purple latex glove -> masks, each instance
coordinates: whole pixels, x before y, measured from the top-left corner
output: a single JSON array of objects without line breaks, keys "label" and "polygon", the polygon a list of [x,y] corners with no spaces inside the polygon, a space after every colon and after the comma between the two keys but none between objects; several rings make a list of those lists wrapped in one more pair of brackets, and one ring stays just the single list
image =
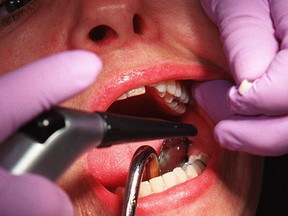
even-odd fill
[{"label": "purple latex glove", "polygon": [[[68,51],[63,53],[54,55],[25,66],[4,75],[0,76],[0,113],[1,111],[0,120],[1,124],[0,131],[0,144],[4,140],[26,122],[40,113],[83,90],[95,81],[96,77],[102,66],[101,62],[95,54],[85,51]],[[46,179],[40,176],[30,174],[23,176],[15,176],[11,175],[2,169],[0,169],[0,209],[1,215],[27,215],[31,216],[36,215],[63,215],[68,216],[73,215],[73,208],[68,197],[62,190]]]},{"label": "purple latex glove", "polygon": [[[239,115],[234,115],[218,124],[215,130],[215,136],[223,147],[263,155],[280,155],[288,152],[288,137],[287,133],[288,125],[287,121],[288,107],[288,74],[286,71],[288,67],[288,0],[259,0],[255,1],[247,0],[201,0],[202,5],[208,15],[219,28],[225,51],[234,78],[237,86],[233,86],[230,90],[226,89],[228,93],[228,98],[223,95],[227,100],[227,107],[231,107],[231,110]],[[221,92],[225,91],[221,85],[215,83],[213,87],[210,86],[201,97],[206,97],[205,101],[212,99],[211,96],[217,88],[222,88]],[[219,120],[224,115],[220,114],[215,120]],[[224,99],[219,98],[219,102]]]},{"label": "purple latex glove", "polygon": [[288,115],[276,116],[266,116],[262,115],[254,116],[248,116],[238,115],[230,109],[230,100],[227,93],[233,84],[227,81],[221,80],[217,80],[215,81],[211,81],[200,83],[194,86],[192,91],[194,96],[197,101],[215,121],[217,124],[214,131],[215,139],[219,142],[222,147],[232,150],[237,150],[259,155],[273,156],[288,153],[288,136],[286,130],[288,127]]},{"label": "purple latex glove", "polygon": [[239,94],[235,86],[229,94],[231,106],[234,111],[240,114],[249,115],[265,114],[266,115],[279,115],[288,113],[288,74],[286,71],[288,67],[288,0],[259,0],[255,1],[247,0],[200,0],[207,14],[219,28],[224,46],[224,50],[226,54],[231,67],[231,71],[234,77],[236,84],[240,85],[245,79],[253,83],[252,87],[243,94]]}]

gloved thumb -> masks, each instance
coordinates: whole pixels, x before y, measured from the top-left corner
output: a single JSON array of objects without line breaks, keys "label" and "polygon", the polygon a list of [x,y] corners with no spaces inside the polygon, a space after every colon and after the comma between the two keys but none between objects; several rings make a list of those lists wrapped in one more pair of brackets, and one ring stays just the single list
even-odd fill
[{"label": "gloved thumb", "polygon": [[1,125],[0,130],[0,143],[3,141],[25,123],[42,112],[49,109],[53,106],[71,97],[85,89],[94,82],[102,66],[102,64],[98,57],[93,53],[87,51],[77,50],[73,50],[60,53],[44,58],[19,68],[4,75],[0,76],[0,106],[1,113],[0,118]]}]

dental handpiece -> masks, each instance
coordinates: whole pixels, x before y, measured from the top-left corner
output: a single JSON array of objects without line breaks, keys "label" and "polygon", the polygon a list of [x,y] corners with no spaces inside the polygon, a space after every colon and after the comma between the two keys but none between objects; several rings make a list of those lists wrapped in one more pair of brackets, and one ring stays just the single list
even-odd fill
[{"label": "dental handpiece", "polygon": [[123,143],[159,139],[164,138],[186,136],[194,136],[198,133],[195,125],[157,120],[153,120],[135,117],[99,112],[92,113],[62,108],[55,108],[40,115],[28,123],[12,136],[4,143],[0,145],[0,166],[16,175],[21,175],[27,173],[33,173],[42,175],[51,180],[56,180],[69,166],[79,155],[89,148],[94,147],[100,148]]}]

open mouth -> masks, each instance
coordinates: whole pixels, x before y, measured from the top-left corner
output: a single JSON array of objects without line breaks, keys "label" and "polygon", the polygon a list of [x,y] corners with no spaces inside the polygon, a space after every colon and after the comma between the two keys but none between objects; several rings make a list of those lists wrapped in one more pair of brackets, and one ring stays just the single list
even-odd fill
[{"label": "open mouth", "polygon": [[[170,80],[148,86],[143,86],[129,91],[120,96],[120,98],[110,106],[108,110],[109,112],[153,118],[157,118],[180,121],[178,118],[186,112],[186,109],[193,107],[193,100],[187,89],[191,87],[191,83],[187,81]],[[159,193],[184,182],[191,179],[195,178],[203,173],[209,161],[209,155],[194,147],[192,138],[182,137],[184,138],[172,138],[163,140],[160,149],[158,159],[160,167],[160,176],[150,179],[143,179],[143,180],[140,186],[139,197],[147,196],[155,193]],[[124,187],[117,187],[114,193],[123,197],[124,191]],[[147,110],[147,104],[150,109]],[[138,107],[134,105],[138,103]],[[132,109],[127,109],[127,107]]]},{"label": "open mouth", "polygon": [[[121,95],[120,98],[109,107],[108,111],[125,114],[132,115],[148,117],[164,117],[168,118],[178,116],[186,112],[186,108],[190,102],[189,98],[189,94],[183,80],[182,82],[179,81],[171,80],[169,81],[164,81],[160,83],[154,84],[147,86],[142,86],[135,89],[129,91]],[[127,107],[131,108],[131,110],[127,110]],[[135,106],[135,103],[139,105]],[[130,105],[134,104],[134,106]],[[145,109],[142,108],[145,107]]]},{"label": "open mouth", "polygon": [[[160,81],[147,83],[123,92],[117,92],[117,99],[108,107],[107,111],[121,114],[176,121],[194,124],[197,128],[199,134],[195,137],[174,138],[165,140],[159,140],[115,146],[108,149],[102,149],[92,150],[88,155],[88,165],[91,173],[96,182],[94,186],[94,193],[102,202],[106,206],[109,197],[109,204],[106,208],[110,208],[114,199],[114,206],[115,214],[121,212],[121,206],[129,165],[135,151],[142,145],[150,145],[155,149],[162,161],[166,166],[158,177],[150,179],[143,179],[140,188],[140,194],[137,207],[137,214],[157,214],[159,211],[167,209],[167,204],[172,208],[177,208],[200,197],[202,192],[208,189],[212,184],[215,179],[214,164],[215,155],[217,155],[219,148],[213,138],[213,124],[193,98],[190,90],[195,80],[201,80],[197,74],[197,79],[188,80],[186,77],[184,80],[166,79]],[[105,161],[99,161],[98,157],[105,158]],[[191,67],[190,71],[196,70],[195,67]],[[103,198],[104,192],[108,197]],[[224,76],[217,74],[219,78]],[[187,71],[185,68],[186,76],[187,78]]]}]

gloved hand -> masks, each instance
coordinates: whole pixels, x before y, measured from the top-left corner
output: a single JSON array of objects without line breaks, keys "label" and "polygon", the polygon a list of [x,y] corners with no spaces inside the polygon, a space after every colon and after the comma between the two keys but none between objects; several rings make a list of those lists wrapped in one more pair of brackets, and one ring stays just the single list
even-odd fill
[{"label": "gloved hand", "polygon": [[231,67],[231,71],[233,75],[237,85],[240,85],[245,78],[253,84],[252,88],[243,95],[239,94],[235,87],[230,94],[231,105],[234,111],[240,114],[251,115],[260,114],[271,115],[288,114],[288,87],[287,83],[288,79],[288,75],[286,72],[288,64],[288,30],[288,1],[284,0],[260,0],[256,1],[244,0],[201,0],[203,6],[209,16],[219,27],[226,54]]},{"label": "gloved hand", "polygon": [[[101,67],[101,62],[95,55],[86,51],[68,51],[63,53],[54,55],[25,66],[16,70],[0,76],[0,120],[1,124],[0,131],[0,144],[4,140],[26,122],[40,113],[83,90],[93,83]],[[64,215],[66,216],[73,215],[73,208],[67,195],[59,188],[43,177],[31,174],[23,176],[15,176],[11,175],[4,170],[0,168],[0,211],[1,215],[12,216],[21,215]]]},{"label": "gloved hand", "polygon": [[[232,87],[229,91],[229,105],[234,112],[246,116],[234,116],[238,121],[222,121],[216,128],[215,132],[222,146],[227,147],[256,154],[273,155],[283,154],[288,152],[288,135],[285,135],[288,128],[285,123],[288,112],[288,75],[286,71],[288,67],[288,1],[284,0],[260,0],[256,1],[246,0],[201,0],[202,5],[208,15],[219,28],[224,46],[224,50],[230,64],[232,73],[237,86]],[[266,135],[264,139],[260,134],[269,134],[269,140]],[[254,131],[258,131],[259,137],[255,137]],[[245,85],[245,79],[249,81]],[[241,137],[238,132],[241,131]]]},{"label": "gloved hand", "polygon": [[273,156],[288,153],[288,137],[286,130],[288,127],[288,115],[270,116],[261,115],[255,116],[245,116],[236,114],[231,108],[230,104],[230,100],[226,93],[234,85],[228,81],[220,80],[216,80],[214,81],[209,81],[196,84],[193,88],[193,94],[200,106],[204,108],[209,115],[217,124],[214,131],[215,138],[223,148],[241,151],[259,155]]}]

